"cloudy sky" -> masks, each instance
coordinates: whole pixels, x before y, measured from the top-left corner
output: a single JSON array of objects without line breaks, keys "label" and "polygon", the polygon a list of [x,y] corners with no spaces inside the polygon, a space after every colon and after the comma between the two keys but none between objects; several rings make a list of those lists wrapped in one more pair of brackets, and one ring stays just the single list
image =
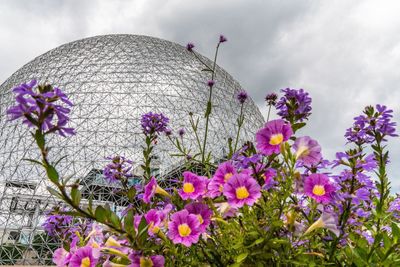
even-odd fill
[{"label": "cloudy sky", "polygon": [[[352,120],[366,105],[381,103],[394,109],[396,122],[400,122],[400,28],[400,1],[313,1],[249,0],[237,1],[133,0],[129,1],[93,0],[38,0],[34,1],[0,0],[0,81],[2,82],[16,70],[35,57],[64,43],[90,36],[115,33],[143,34],[162,38],[182,44],[192,41],[203,55],[210,56],[219,34],[223,33],[229,40],[222,49],[219,64],[232,74],[250,94],[265,114],[263,99],[266,94],[287,87],[307,89],[313,98],[313,114],[308,128],[302,133],[310,135],[319,141],[323,147],[324,156],[331,159],[336,151],[345,150],[344,131],[352,124]],[[390,142],[392,163],[390,174],[396,191],[400,191],[400,141],[398,137]]]}]

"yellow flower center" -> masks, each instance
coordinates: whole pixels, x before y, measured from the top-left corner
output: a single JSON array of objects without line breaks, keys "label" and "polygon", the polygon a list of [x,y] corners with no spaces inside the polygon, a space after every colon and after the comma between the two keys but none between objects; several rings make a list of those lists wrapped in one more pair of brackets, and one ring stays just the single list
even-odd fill
[{"label": "yellow flower center", "polygon": [[223,185],[220,185],[219,187],[219,191],[222,192],[223,192]]},{"label": "yellow flower center", "polygon": [[190,235],[191,231],[190,227],[185,223],[184,224],[180,224],[178,227],[178,231],[181,237],[185,237]]},{"label": "yellow flower center", "polygon": [[203,224],[204,221],[201,215],[199,214],[198,213],[197,217],[201,225],[202,224]]},{"label": "yellow flower center", "polygon": [[193,193],[195,191],[194,187],[192,183],[184,183],[183,187],[183,191],[186,193]]},{"label": "yellow flower center", "polygon": [[325,189],[323,185],[316,185],[314,186],[312,191],[314,195],[321,196],[325,195]]},{"label": "yellow flower center", "polygon": [[273,134],[270,138],[269,144],[272,145],[278,145],[282,143],[283,141],[283,135],[280,133],[276,134]]},{"label": "yellow flower center", "polygon": [[89,257],[86,257],[82,259],[80,267],[90,267],[91,264],[90,259]]},{"label": "yellow flower center", "polygon": [[140,260],[140,267],[152,267],[153,265],[153,263],[151,259],[145,257],[141,257]]},{"label": "yellow flower center", "polygon": [[224,181],[227,182],[233,175],[233,173],[226,173],[224,176]]},{"label": "yellow flower center", "polygon": [[246,187],[242,186],[236,189],[236,197],[241,200],[241,199],[245,199],[248,198],[249,194],[249,193]]}]

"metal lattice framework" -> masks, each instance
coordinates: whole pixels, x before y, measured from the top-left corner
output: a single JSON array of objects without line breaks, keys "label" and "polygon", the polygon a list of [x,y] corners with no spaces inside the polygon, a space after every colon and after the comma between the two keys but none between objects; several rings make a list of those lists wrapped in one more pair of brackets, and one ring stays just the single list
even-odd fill
[{"label": "metal lattice framework", "polygon": [[[48,264],[51,251],[56,244],[42,233],[41,226],[43,219],[42,213],[57,203],[46,190],[48,183],[41,168],[23,160],[24,158],[39,159],[39,154],[26,127],[17,122],[7,122],[6,111],[14,102],[11,90],[14,86],[34,78],[41,82],[50,83],[64,90],[75,105],[72,110],[70,126],[76,129],[78,135],[68,138],[52,137],[49,141],[52,148],[50,157],[55,160],[61,156],[67,156],[58,167],[62,175],[73,175],[81,180],[81,185],[86,194],[92,194],[97,201],[114,203],[118,202],[111,189],[107,189],[101,179],[101,170],[106,162],[105,157],[112,155],[123,155],[140,164],[142,152],[143,136],[140,126],[140,116],[150,111],[163,113],[170,118],[171,129],[185,128],[184,144],[189,147],[194,143],[194,136],[190,129],[188,113],[192,112],[195,117],[203,117],[209,91],[205,84],[209,73],[201,72],[202,66],[183,46],[167,41],[151,37],[132,35],[107,35],[89,38],[65,44],[38,57],[21,68],[0,86],[0,264]],[[213,98],[214,108],[211,116],[208,149],[213,151],[215,157],[224,157],[228,137],[234,137],[240,108],[235,97],[241,86],[224,70],[217,67]],[[180,160],[169,155],[175,150],[167,140],[161,138],[155,152],[157,156],[155,174],[161,177],[180,168]],[[252,140],[257,129],[262,126],[263,118],[255,104],[250,100],[245,104],[246,120],[241,132],[241,141]],[[200,134],[203,134],[204,120],[200,119]],[[208,59],[201,57],[204,61],[211,63]]]}]

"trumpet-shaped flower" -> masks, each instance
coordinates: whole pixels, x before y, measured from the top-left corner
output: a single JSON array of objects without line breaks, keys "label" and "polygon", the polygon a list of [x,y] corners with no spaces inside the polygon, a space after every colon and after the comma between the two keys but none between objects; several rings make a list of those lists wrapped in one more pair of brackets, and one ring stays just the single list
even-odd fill
[{"label": "trumpet-shaped flower", "polygon": [[96,266],[97,263],[100,256],[99,250],[95,249],[90,246],[86,246],[78,249],[74,252],[70,259],[69,264],[68,266],[73,267],[92,267]]},{"label": "trumpet-shaped flower", "polygon": [[234,208],[240,208],[245,204],[251,206],[254,204],[261,195],[260,189],[261,190],[260,186],[255,179],[251,177],[248,173],[239,173],[241,174],[236,174],[231,177],[224,187],[223,192],[224,196],[226,196],[228,201],[229,205]]},{"label": "trumpet-shaped flower", "polygon": [[158,255],[148,256],[148,257],[137,254],[132,254],[128,256],[131,261],[131,264],[127,266],[130,267],[164,267],[165,261],[164,257],[162,255]]},{"label": "trumpet-shaped flower", "polygon": [[303,136],[305,137],[298,137],[294,143],[293,147],[295,150],[296,159],[302,161],[305,165],[309,166],[314,165],[320,162],[322,158],[321,152],[321,148],[317,141],[312,139],[308,136]]},{"label": "trumpet-shaped flower", "polygon": [[304,184],[304,192],[310,197],[316,200],[317,202],[322,203],[327,203],[331,201],[333,192],[335,191],[335,187],[330,181],[327,175],[323,174],[312,174],[307,177],[306,178]]},{"label": "trumpet-shaped flower", "polygon": [[266,123],[264,128],[261,129],[257,132],[256,137],[257,144],[256,146],[259,151],[265,155],[270,155],[274,153],[280,153],[280,145],[291,137],[293,133],[290,123],[288,123],[281,119],[277,120],[273,120]]},{"label": "trumpet-shaped flower", "polygon": [[329,230],[331,231],[338,237],[340,233],[340,231],[337,226],[337,219],[333,214],[323,211],[320,218],[316,221],[308,228],[304,234],[305,235],[315,230],[320,228],[324,228]]},{"label": "trumpet-shaped flower", "polygon": [[170,196],[165,190],[158,186],[156,179],[153,177],[152,177],[148,184],[145,186],[144,191],[143,201],[146,203],[150,203],[151,202],[151,198],[157,193],[167,197],[171,197]]},{"label": "trumpet-shaped flower", "polygon": [[197,243],[200,235],[201,235],[199,218],[195,214],[191,214],[185,209],[175,213],[171,216],[171,220],[168,225],[168,236],[175,245],[179,243],[184,245],[189,248],[193,243]]},{"label": "trumpet-shaped flower", "polygon": [[189,199],[196,199],[201,196],[206,192],[207,184],[208,179],[206,177],[200,176],[188,171],[185,171],[183,174],[184,179],[183,182],[182,187],[178,192],[182,199],[186,200]]}]

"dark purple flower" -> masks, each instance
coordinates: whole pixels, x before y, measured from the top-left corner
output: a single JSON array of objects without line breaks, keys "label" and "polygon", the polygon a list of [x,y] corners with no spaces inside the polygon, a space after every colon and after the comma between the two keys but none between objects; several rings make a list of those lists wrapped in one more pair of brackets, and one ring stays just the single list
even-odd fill
[{"label": "dark purple flower", "polygon": [[185,133],[185,129],[183,128],[182,128],[178,130],[178,135],[181,137],[183,137]]},{"label": "dark purple flower", "polygon": [[61,105],[57,104],[59,100],[71,108],[72,104],[64,93],[58,88],[54,88],[49,85],[42,85],[36,86],[36,80],[32,80],[29,84],[22,84],[14,88],[13,91],[16,96],[16,105],[9,108],[7,111],[10,120],[22,119],[22,122],[30,127],[40,128],[43,132],[48,133],[56,132],[63,137],[75,134],[74,128],[65,127],[69,121],[70,109]]},{"label": "dark purple flower", "polygon": [[297,90],[295,89],[286,88],[281,90],[285,95],[281,98],[276,105],[276,107],[279,111],[278,110],[278,115],[292,123],[299,121],[300,122],[307,119],[311,113],[312,107],[311,109],[311,104],[312,100],[309,96],[309,94],[302,89]]},{"label": "dark purple flower", "polygon": [[143,131],[146,135],[157,134],[159,134],[166,131],[168,125],[169,119],[166,117],[161,113],[158,113],[160,114],[150,112],[143,115],[142,116],[141,120],[141,124]]},{"label": "dark purple flower", "polygon": [[238,101],[242,104],[244,104],[244,103],[247,99],[248,98],[248,94],[244,91],[240,91],[237,95],[237,97]]},{"label": "dark purple flower", "polygon": [[220,43],[226,42],[227,40],[227,39],[224,35],[220,35],[219,40]]},{"label": "dark purple flower", "polygon": [[194,50],[192,49],[196,46],[192,43],[188,43],[186,46],[186,49],[191,52]]},{"label": "dark purple flower", "polygon": [[277,98],[278,98],[278,95],[274,93],[272,93],[268,94],[265,98],[266,103],[267,101],[267,105],[274,106],[275,106]]},{"label": "dark purple flower", "polygon": [[210,88],[211,87],[215,84],[215,81],[213,80],[209,80],[208,82],[207,80],[207,84]]},{"label": "dark purple flower", "polygon": [[123,180],[128,181],[126,180],[132,177],[131,171],[133,166],[132,167],[133,161],[129,160],[122,156],[116,156],[106,158],[112,161],[108,164],[107,164],[103,171],[103,174],[106,179],[109,183],[114,183]]},{"label": "dark purple flower", "polygon": [[56,207],[47,214],[45,221],[42,225],[42,226],[48,235],[54,237],[64,237],[69,231],[73,221],[73,216],[61,214],[58,213],[60,213],[68,211],[64,208],[60,208]]}]

